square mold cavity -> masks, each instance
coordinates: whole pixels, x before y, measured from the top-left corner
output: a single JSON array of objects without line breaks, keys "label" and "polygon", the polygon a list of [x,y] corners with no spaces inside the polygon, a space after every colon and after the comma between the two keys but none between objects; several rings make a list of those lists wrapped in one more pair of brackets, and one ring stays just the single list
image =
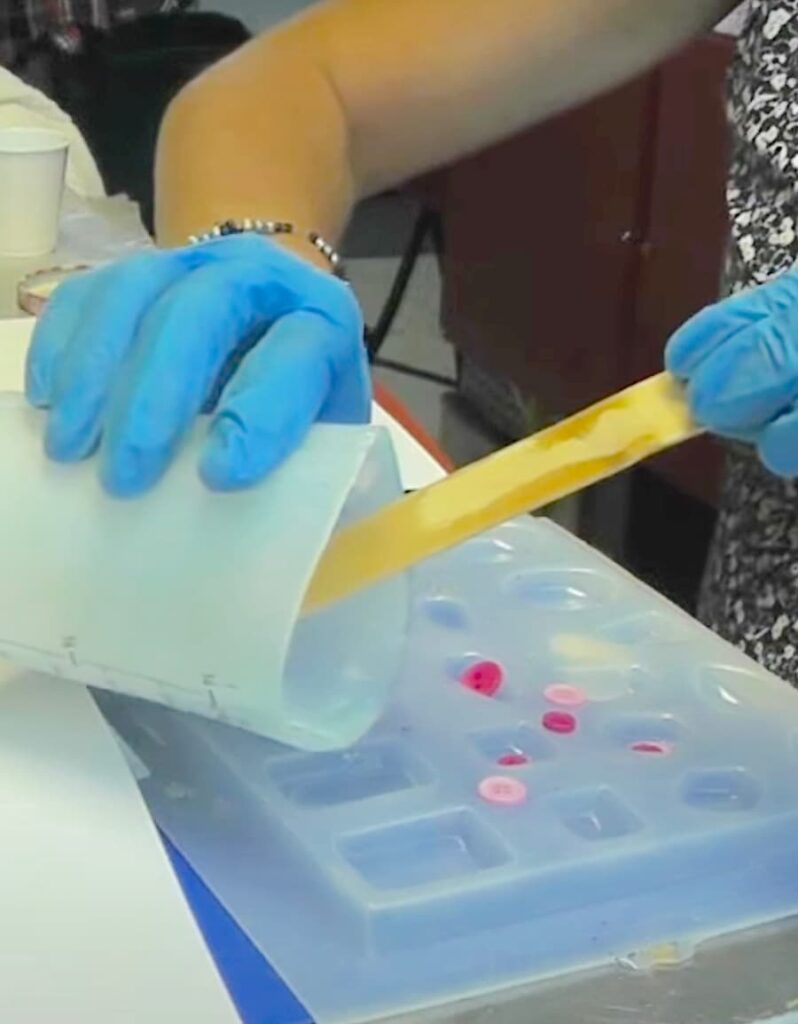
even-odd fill
[{"label": "square mold cavity", "polygon": [[432,779],[432,773],[428,766],[397,743],[370,743],[347,751],[320,754],[291,756],[271,763],[267,776],[285,798],[303,807],[321,808],[374,798],[428,784]]},{"label": "square mold cavity", "polygon": [[344,837],[340,843],[340,852],[360,877],[375,888],[391,890],[417,887],[478,876],[480,872],[498,867],[509,861],[509,855],[499,837],[482,824],[472,811],[458,809]]},{"label": "square mold cavity", "polygon": [[563,794],[555,800],[554,804],[565,827],[581,838],[591,841],[616,839],[635,832],[641,828],[642,824],[632,810],[626,806],[607,786]]}]

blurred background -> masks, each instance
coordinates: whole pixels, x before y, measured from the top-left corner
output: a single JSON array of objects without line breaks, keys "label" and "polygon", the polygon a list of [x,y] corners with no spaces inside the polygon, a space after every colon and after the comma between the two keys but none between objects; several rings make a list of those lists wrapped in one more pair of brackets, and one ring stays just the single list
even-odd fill
[{"label": "blurred background", "polygon": [[[376,376],[447,451],[461,465],[657,370],[665,342],[675,326],[719,294],[726,239],[724,188],[727,147],[723,87],[745,5],[733,17],[652,72],[597,100],[395,192],[370,199],[358,209],[344,241],[352,281],[366,312]],[[54,98],[76,121],[95,155],[108,192],[128,194],[140,205],[146,225],[153,224],[152,165],[158,126],[168,101],[185,82],[249,38],[308,7],[311,0],[227,0],[161,3],[156,0],[8,0],[0,5],[0,63]],[[716,443],[702,439],[549,511],[553,517],[692,610],[712,526],[723,454]],[[567,300],[578,280],[581,302]]]}]

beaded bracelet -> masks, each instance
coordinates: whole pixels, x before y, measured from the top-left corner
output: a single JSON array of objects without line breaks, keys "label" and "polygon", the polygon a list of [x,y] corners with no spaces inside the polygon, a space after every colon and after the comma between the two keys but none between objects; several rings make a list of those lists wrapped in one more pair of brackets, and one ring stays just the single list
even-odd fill
[{"label": "beaded bracelet", "polygon": [[333,274],[346,281],[346,275],[339,252],[317,232],[309,232],[303,235],[289,222],[245,218],[241,220],[230,219],[216,224],[208,231],[189,237],[189,242],[194,245],[205,243],[224,236],[251,232],[265,236],[274,236],[283,234],[298,235],[305,238],[329,263]]}]

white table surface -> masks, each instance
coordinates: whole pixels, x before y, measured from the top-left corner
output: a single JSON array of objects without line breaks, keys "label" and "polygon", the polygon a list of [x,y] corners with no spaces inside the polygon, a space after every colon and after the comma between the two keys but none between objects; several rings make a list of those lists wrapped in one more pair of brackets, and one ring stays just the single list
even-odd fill
[{"label": "white table surface", "polygon": [[[163,847],[119,748],[84,687],[22,672],[0,661],[0,829],[3,835],[0,904],[3,913],[0,928],[0,1020],[9,1024],[136,1024],[140,1021],[163,1024],[185,1020],[205,1024],[231,1024],[238,1019],[164,853]],[[0,320],[0,390],[20,390],[31,323],[26,321]]]}]

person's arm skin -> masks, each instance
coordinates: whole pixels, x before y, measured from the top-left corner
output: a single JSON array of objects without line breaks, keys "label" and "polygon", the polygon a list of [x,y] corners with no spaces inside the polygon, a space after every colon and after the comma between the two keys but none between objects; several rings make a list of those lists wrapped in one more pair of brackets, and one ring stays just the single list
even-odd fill
[{"label": "person's arm skin", "polygon": [[170,107],[160,139],[157,172],[158,235],[164,244],[180,244],[189,235],[225,218],[258,217],[290,221],[334,239],[343,227],[354,201],[500,139],[632,77],[720,19],[737,5],[735,0],[333,0],[249,44],[192,83]]}]

